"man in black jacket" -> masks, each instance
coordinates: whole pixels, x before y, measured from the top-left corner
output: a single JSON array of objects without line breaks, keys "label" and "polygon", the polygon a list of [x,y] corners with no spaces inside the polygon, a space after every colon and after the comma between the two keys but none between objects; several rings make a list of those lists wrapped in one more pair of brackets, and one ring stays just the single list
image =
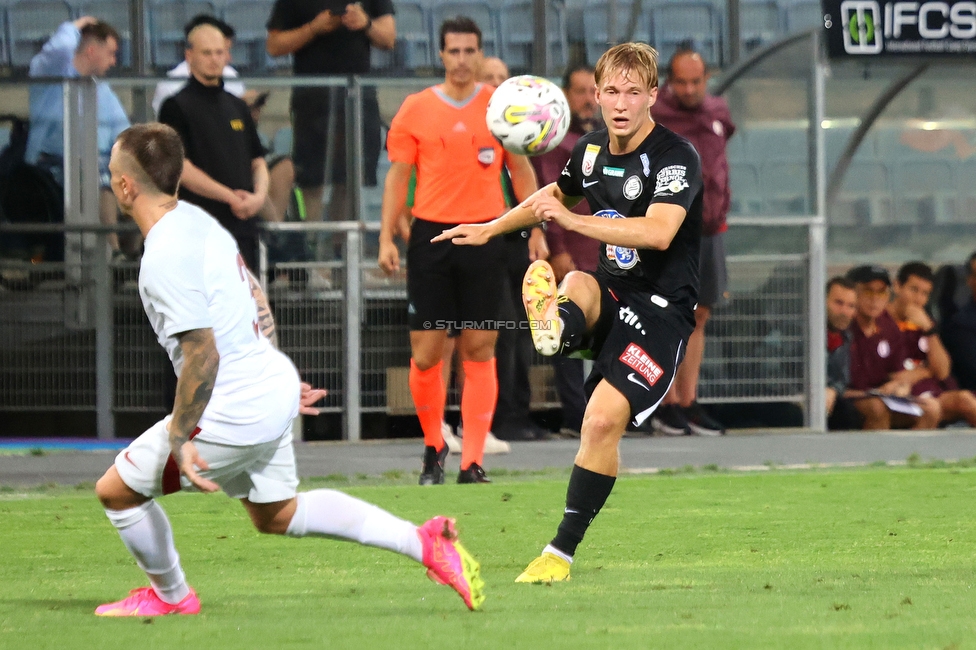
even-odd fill
[{"label": "man in black jacket", "polygon": [[182,90],[165,101],[160,110],[159,121],[171,126],[180,134],[185,150],[185,160],[179,193],[180,199],[196,204],[214,216],[233,236],[248,267],[257,272],[258,226],[256,217],[267,197],[269,178],[258,133],[245,102],[226,91],[223,86],[222,71],[229,58],[224,34],[212,24],[201,24],[189,32],[187,39],[186,59],[190,69],[191,78]]}]

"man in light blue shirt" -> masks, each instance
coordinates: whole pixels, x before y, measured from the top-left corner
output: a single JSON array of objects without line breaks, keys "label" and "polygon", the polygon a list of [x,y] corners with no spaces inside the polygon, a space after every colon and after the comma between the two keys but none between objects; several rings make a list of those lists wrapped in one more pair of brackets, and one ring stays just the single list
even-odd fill
[{"label": "man in light blue shirt", "polygon": [[[113,27],[89,15],[73,21],[61,24],[39,53],[32,59],[29,71],[29,77],[102,77],[116,63],[119,35]],[[64,112],[61,84],[35,84],[30,86],[30,129],[25,160],[49,171],[60,185],[64,184],[63,140]],[[97,82],[97,106],[100,196],[100,219],[103,224],[111,225],[117,222],[117,208],[110,187],[108,165],[112,145],[119,133],[130,126],[129,119],[118,98],[106,82]],[[119,250],[118,237],[113,233],[107,239],[114,253]]]}]

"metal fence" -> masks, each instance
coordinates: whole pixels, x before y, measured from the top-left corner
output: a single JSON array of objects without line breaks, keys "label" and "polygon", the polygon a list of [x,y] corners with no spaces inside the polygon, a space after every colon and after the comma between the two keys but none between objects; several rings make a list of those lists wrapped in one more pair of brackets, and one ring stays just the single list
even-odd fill
[{"label": "metal fence", "polygon": [[[73,263],[40,263],[0,259],[0,412],[60,410],[95,411],[101,437],[112,437],[118,413],[167,411],[165,380],[172,370],[145,317],[138,293],[138,263],[105,260],[104,227],[68,227],[68,238],[90,229],[84,238],[99,239]],[[363,258],[364,241],[378,224],[345,222],[270,226],[269,238],[285,233],[314,239],[317,232],[341,232],[345,243],[340,260],[328,262],[270,262],[262,255],[262,277],[275,313],[281,349],[289,355],[307,381],[330,390],[322,410],[344,414],[344,438],[359,439],[360,414],[374,412],[398,415],[412,412],[406,376],[410,357],[404,277],[388,278],[378,271],[375,258]],[[806,401],[808,394],[809,255],[803,254],[730,256],[729,271],[734,281],[732,298],[710,321],[701,386],[702,402]],[[531,373],[533,408],[559,407],[547,358],[536,356]],[[6,226],[3,231],[34,229],[58,230],[59,226]]]}]

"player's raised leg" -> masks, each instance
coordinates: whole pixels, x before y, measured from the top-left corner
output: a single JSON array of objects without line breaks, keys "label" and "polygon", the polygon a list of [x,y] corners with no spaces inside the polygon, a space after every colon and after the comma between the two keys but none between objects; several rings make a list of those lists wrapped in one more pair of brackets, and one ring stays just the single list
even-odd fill
[{"label": "player's raised leg", "polygon": [[300,493],[291,499],[269,503],[256,503],[248,499],[241,500],[259,532],[297,537],[321,537],[343,539],[396,552],[411,558],[425,566],[429,577],[439,583],[451,586],[462,598],[470,610],[477,610],[484,601],[483,582],[480,576],[480,566],[459,542],[453,520],[442,517],[435,517],[419,527],[376,506],[335,490],[321,489]]},{"label": "player's raised leg", "polygon": [[595,325],[600,315],[600,288],[595,278],[591,274],[580,272],[571,272],[567,274],[561,286],[557,288],[552,267],[543,259],[532,263],[524,276],[522,296],[535,348],[541,355],[568,354],[582,347],[586,335]]},{"label": "player's raised leg", "polygon": [[581,443],[569,482],[563,519],[558,528],[556,536],[537,558],[516,578],[516,582],[545,583],[569,580],[571,564],[577,548],[589,526],[600,511],[612,491],[619,466],[619,444],[630,417],[630,405],[626,397],[604,379],[598,384],[590,398],[585,412],[581,434]]}]

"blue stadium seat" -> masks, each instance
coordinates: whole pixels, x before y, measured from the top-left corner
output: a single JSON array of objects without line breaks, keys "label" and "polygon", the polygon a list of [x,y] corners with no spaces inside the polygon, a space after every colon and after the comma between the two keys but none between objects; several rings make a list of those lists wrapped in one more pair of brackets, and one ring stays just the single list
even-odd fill
[{"label": "blue stadium seat", "polygon": [[5,6],[0,6],[0,66],[10,66],[10,52],[7,19],[7,12]]},{"label": "blue stadium seat", "polygon": [[[593,66],[609,46],[628,40],[643,42],[650,42],[651,34],[651,12],[642,9],[638,14],[636,24],[631,21],[633,6],[632,0],[619,0],[614,3],[616,14],[612,19],[610,13],[610,4],[605,0],[585,0],[583,8],[583,20],[585,28],[585,48],[587,62]],[[611,19],[613,28],[611,33]]]},{"label": "blue stadium seat", "polygon": [[[461,15],[473,19],[482,31],[482,45],[485,56],[501,56],[501,39],[499,35],[498,19],[495,11],[489,3],[481,0],[451,0],[447,2],[437,2],[431,6],[432,10],[431,41],[439,46],[439,29],[444,20]],[[439,58],[435,63],[440,66]]]},{"label": "blue stadium seat", "polygon": [[[808,159],[808,141],[806,128],[798,127],[756,127],[748,130],[748,134],[745,141],[747,157],[747,161],[760,167],[769,159],[773,158],[801,163],[805,165]],[[742,135],[745,129],[741,129],[737,136]]]},{"label": "blue stadium seat", "polygon": [[148,4],[150,32],[151,61],[153,66],[163,69],[169,69],[184,60],[184,51],[185,47],[183,29],[186,23],[197,14],[206,14],[217,15],[214,4],[205,0],[149,0]]},{"label": "blue stadium seat", "polygon": [[741,0],[740,5],[740,32],[742,52],[746,53],[771,43],[780,38],[783,34],[782,19],[782,13],[775,0]]},{"label": "blue stadium seat", "polygon": [[722,65],[722,52],[721,15],[718,9],[709,2],[694,0],[673,0],[651,7],[652,43],[658,51],[660,61],[665,62],[669,60],[680,43],[689,42],[699,51],[708,63],[714,65]]},{"label": "blue stadium seat", "polygon": [[232,49],[232,66],[243,71],[254,71],[263,70],[274,66],[266,51],[266,42],[267,36],[266,25],[275,0],[230,0],[223,9],[222,19],[234,28],[236,33]]},{"label": "blue stadium seat", "polygon": [[391,52],[380,50],[374,47],[372,51],[372,68],[376,70],[405,69],[410,70],[432,67],[436,58],[435,53],[439,48],[436,42],[432,39],[431,19],[429,9],[418,2],[397,2],[395,6],[395,15],[397,35],[395,49]]},{"label": "blue stadium seat", "polygon": [[779,159],[769,156],[761,167],[760,185],[763,198],[763,213],[773,215],[806,215],[812,207],[809,184],[808,166],[805,160],[798,161],[794,159]]},{"label": "blue stadium seat", "polygon": [[893,179],[894,197],[894,218],[896,223],[919,225],[951,222],[957,220],[957,190],[955,178],[956,163],[949,160],[937,160],[906,159],[895,162]]},{"label": "blue stadium seat", "polygon": [[119,34],[121,38],[117,59],[117,65],[121,67],[132,67],[132,50],[129,2],[117,0],[83,0],[73,3],[74,15],[81,16],[91,15],[111,25]]},{"label": "blue stadium seat", "polygon": [[881,161],[872,158],[869,152],[858,151],[847,170],[829,218],[831,225],[844,225],[855,226],[871,224],[885,224],[893,221],[891,180],[888,169]]},{"label": "blue stadium seat", "polygon": [[293,130],[291,126],[279,128],[273,135],[271,149],[275,153],[281,155],[290,155],[292,151],[293,137]]},{"label": "blue stadium seat", "polygon": [[[532,51],[534,40],[534,25],[533,0],[506,0],[501,9],[501,31],[503,39],[503,59],[511,69],[528,70],[532,68]],[[546,0],[547,44],[548,71],[560,71],[566,66],[568,58],[568,41],[564,0]]]},{"label": "blue stadium seat", "polygon": [[734,162],[730,160],[731,213],[735,215],[754,215],[762,213],[762,194],[760,188],[758,168],[747,162]]},{"label": "blue stadium seat", "polygon": [[11,66],[27,68],[33,56],[38,52],[61,23],[74,19],[70,6],[62,0],[18,0],[7,7],[7,25],[10,38],[9,44]]},{"label": "blue stadium seat", "polygon": [[782,2],[784,26],[787,34],[791,34],[808,30],[815,27],[823,27],[823,15],[820,0],[787,0]]}]

